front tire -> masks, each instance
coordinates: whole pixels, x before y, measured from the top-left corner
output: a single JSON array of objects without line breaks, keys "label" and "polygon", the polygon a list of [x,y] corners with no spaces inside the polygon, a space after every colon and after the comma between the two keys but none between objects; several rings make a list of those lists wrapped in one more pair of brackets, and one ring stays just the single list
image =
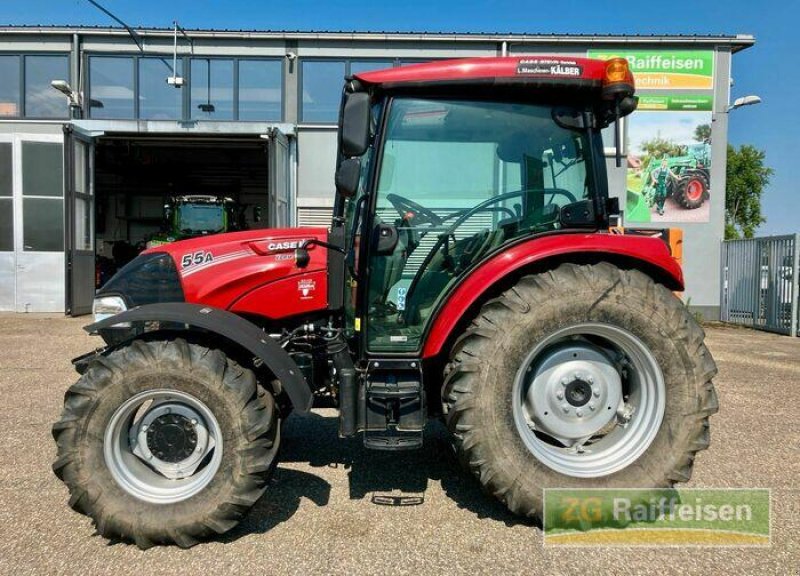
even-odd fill
[{"label": "front tire", "polygon": [[277,458],[280,422],[273,397],[258,386],[253,372],[238,365],[221,352],[180,340],[168,341],[136,341],[93,362],[86,373],[67,391],[62,417],[52,428],[59,452],[52,470],[69,487],[71,508],[93,519],[99,533],[107,538],[134,541],[141,549],[157,544],[175,544],[187,548],[212,535],[223,533],[233,528],[263,493]]},{"label": "front tire", "polygon": [[637,270],[625,271],[606,263],[590,266],[564,265],[548,273],[525,277],[500,297],[485,304],[467,332],[455,343],[442,392],[446,419],[462,464],[477,477],[487,492],[496,496],[516,514],[542,517],[544,488],[605,488],[666,487],[689,480],[696,452],[709,446],[708,417],[719,409],[711,380],[717,369],[703,342],[704,333],[674,294]]}]

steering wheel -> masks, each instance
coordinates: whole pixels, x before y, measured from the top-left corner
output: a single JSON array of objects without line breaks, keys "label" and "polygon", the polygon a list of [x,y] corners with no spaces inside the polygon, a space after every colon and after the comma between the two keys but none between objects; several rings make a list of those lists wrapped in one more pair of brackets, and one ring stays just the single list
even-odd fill
[{"label": "steering wheel", "polygon": [[407,219],[408,213],[412,213],[414,218],[421,218],[425,220],[416,222],[423,224],[428,223],[437,226],[441,225],[443,221],[441,217],[431,210],[407,198],[391,193],[386,196],[386,198],[398,212],[403,219]]}]

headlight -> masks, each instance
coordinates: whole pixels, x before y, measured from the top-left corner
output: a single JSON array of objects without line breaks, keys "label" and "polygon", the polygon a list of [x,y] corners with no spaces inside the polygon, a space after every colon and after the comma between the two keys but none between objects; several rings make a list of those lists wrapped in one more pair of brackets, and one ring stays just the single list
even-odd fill
[{"label": "headlight", "polygon": [[[94,299],[93,304],[93,309],[94,321],[98,322],[127,310],[127,307],[123,298],[116,296],[101,296]],[[115,326],[122,327],[130,327],[130,323],[121,323]]]}]

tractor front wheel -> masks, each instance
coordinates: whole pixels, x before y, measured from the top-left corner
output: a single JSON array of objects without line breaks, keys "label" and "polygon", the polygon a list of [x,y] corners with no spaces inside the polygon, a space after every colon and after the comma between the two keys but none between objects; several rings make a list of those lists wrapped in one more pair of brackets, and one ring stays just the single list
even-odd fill
[{"label": "tractor front wheel", "polygon": [[133,541],[142,548],[168,543],[188,547],[207,537],[226,532],[236,524],[263,493],[276,461],[279,439],[279,419],[273,397],[258,386],[253,372],[240,366],[219,351],[177,340],[169,341],[136,341],[94,361],[85,374],[67,391],[61,419],[52,428],[59,452],[52,469],[70,490],[70,507],[92,518],[99,533],[108,538]]},{"label": "tractor front wheel", "polygon": [[513,513],[542,517],[544,488],[667,487],[689,479],[695,454],[709,445],[708,417],[718,410],[712,381],[717,368],[703,342],[704,332],[673,293],[640,272],[602,264],[588,266],[564,265],[548,273],[524,277],[501,296],[485,304],[468,331],[455,345],[445,380],[443,400],[447,423],[461,461],[491,493],[504,502]]}]

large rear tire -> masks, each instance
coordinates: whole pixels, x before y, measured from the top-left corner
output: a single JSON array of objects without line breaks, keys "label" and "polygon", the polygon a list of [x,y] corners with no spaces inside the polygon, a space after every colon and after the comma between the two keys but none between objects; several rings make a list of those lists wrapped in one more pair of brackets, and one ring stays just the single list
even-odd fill
[{"label": "large rear tire", "polygon": [[673,293],[636,270],[625,271],[608,264],[581,266],[567,264],[547,273],[525,277],[501,296],[485,304],[466,333],[455,344],[445,378],[443,398],[446,421],[462,464],[478,478],[483,487],[519,515],[542,517],[544,488],[665,487],[689,480],[696,452],[709,447],[709,416],[719,409],[711,380],[717,368],[703,342],[704,332]]},{"label": "large rear tire", "polygon": [[235,526],[264,492],[277,458],[280,422],[273,397],[258,386],[253,372],[238,365],[221,352],[179,340],[169,341],[136,341],[93,362],[86,373],[67,391],[62,417],[52,428],[59,452],[52,470],[69,487],[71,508],[93,519],[99,533],[110,539],[133,541],[142,549],[157,544],[175,544],[187,548],[212,535],[224,533]]},{"label": "large rear tire", "polygon": [[674,196],[677,203],[687,209],[696,209],[700,207],[708,197],[709,181],[705,174],[698,171],[688,174],[680,179],[678,183],[676,192]]}]

